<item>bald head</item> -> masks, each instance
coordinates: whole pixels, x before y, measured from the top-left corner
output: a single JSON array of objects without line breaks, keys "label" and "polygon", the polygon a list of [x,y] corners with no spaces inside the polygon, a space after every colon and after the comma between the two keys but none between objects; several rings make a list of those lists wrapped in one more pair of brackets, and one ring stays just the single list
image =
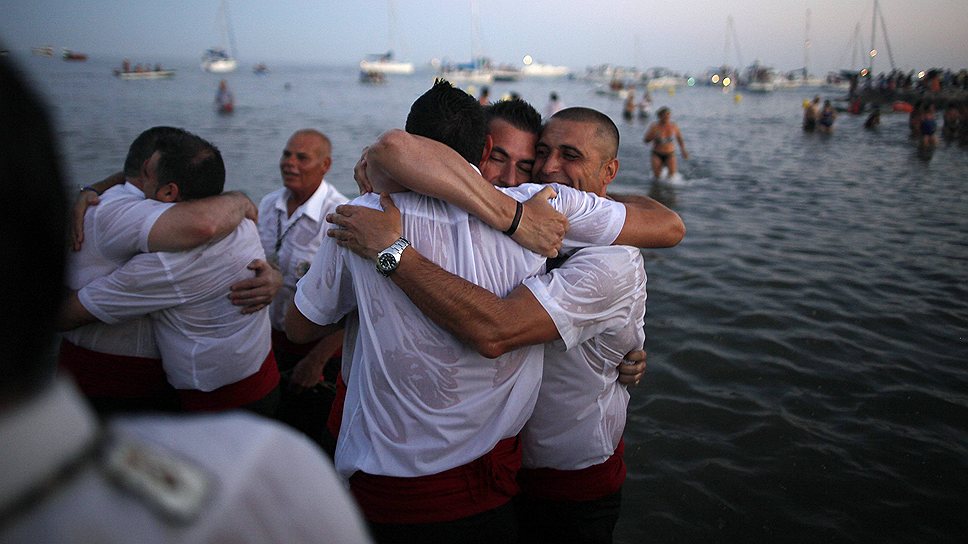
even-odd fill
[{"label": "bald head", "polygon": [[594,109],[582,107],[571,107],[559,111],[552,116],[549,121],[556,119],[591,124],[595,126],[593,145],[599,149],[603,159],[610,160],[617,157],[620,139],[618,129],[612,120],[606,115]]}]

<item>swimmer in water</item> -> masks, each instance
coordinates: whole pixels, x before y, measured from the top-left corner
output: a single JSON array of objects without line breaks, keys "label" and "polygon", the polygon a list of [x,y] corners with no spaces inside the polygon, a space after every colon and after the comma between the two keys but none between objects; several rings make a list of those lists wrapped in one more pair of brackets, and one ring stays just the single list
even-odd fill
[{"label": "swimmer in water", "polygon": [[668,168],[668,177],[672,177],[677,171],[677,163],[675,153],[675,141],[679,146],[683,159],[687,160],[689,155],[684,145],[683,137],[677,124],[670,121],[671,113],[668,107],[662,107],[657,112],[658,121],[652,124],[647,130],[644,137],[644,142],[653,144],[651,152],[651,165],[655,179],[659,179],[663,167]]}]

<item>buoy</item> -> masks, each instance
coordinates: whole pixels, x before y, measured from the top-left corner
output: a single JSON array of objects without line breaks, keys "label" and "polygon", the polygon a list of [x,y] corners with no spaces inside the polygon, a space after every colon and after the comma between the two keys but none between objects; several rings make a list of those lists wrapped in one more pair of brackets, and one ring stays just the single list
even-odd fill
[{"label": "buoy", "polygon": [[810,106],[810,100],[808,99],[804,99],[802,102],[802,107],[805,109]]},{"label": "buoy", "polygon": [[734,102],[737,103],[741,102],[742,98],[742,95],[737,93],[737,94],[734,95]]},{"label": "buoy", "polygon": [[669,96],[674,96],[675,94],[675,89],[674,87],[670,87],[669,86],[668,91]]}]

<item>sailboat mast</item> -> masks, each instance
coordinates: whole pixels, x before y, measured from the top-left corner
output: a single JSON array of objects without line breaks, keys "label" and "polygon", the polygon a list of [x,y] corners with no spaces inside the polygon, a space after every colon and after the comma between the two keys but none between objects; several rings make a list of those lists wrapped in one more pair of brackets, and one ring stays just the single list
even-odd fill
[{"label": "sailboat mast", "polygon": [[875,46],[876,20],[878,9],[878,0],[874,0],[873,9],[872,20],[871,43],[869,51],[869,75],[873,78],[873,65],[874,59],[877,53]]},{"label": "sailboat mast", "polygon": [[810,34],[811,10],[807,7],[806,14],[805,32],[804,41],[804,65],[803,72],[804,79],[809,78],[809,50],[811,46],[810,37],[809,39]]},{"label": "sailboat mast", "polygon": [[878,6],[877,10],[880,15],[881,26],[883,35],[884,35],[885,43],[887,49],[892,70],[896,69],[890,43],[889,38],[887,33],[886,24],[883,13]]}]

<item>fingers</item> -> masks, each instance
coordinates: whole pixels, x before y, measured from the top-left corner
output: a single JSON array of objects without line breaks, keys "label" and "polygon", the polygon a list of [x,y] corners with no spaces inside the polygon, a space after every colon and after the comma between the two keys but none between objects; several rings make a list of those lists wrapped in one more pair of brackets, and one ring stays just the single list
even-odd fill
[{"label": "fingers", "polygon": [[537,193],[534,198],[540,197],[547,200],[557,197],[557,192],[553,186],[546,185]]}]

